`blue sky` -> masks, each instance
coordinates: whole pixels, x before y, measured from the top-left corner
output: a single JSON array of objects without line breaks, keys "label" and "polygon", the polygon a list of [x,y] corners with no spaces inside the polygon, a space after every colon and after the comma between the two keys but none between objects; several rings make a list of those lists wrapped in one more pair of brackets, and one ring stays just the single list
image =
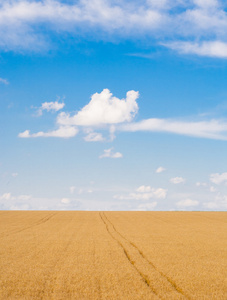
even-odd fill
[{"label": "blue sky", "polygon": [[1,0],[0,5],[0,95],[1,114],[0,139],[0,209],[154,210],[226,210],[227,206],[227,36],[227,6],[224,1],[208,0],[196,0],[180,1],[176,0],[120,1],[101,0],[89,1],[37,1]]}]

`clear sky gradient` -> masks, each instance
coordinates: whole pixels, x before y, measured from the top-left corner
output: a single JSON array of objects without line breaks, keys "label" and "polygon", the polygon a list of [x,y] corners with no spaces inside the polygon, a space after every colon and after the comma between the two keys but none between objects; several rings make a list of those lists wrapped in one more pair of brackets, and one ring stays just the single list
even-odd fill
[{"label": "clear sky gradient", "polygon": [[0,209],[152,210],[227,210],[227,6],[225,1],[207,0],[190,0],[186,1],[170,0],[125,1],[97,0],[66,1],[1,0],[0,5],[0,148]]}]

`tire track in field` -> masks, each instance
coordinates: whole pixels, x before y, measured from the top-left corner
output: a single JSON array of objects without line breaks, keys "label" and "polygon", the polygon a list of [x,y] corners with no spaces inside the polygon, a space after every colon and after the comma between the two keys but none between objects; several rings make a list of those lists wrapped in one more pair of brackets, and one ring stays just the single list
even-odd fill
[{"label": "tire track in field", "polygon": [[[111,231],[110,227],[107,220],[109,219],[105,218],[105,214],[103,212],[103,216],[100,212],[100,217],[104,224],[105,224],[107,231],[112,238],[116,241],[123,250],[125,255],[130,263],[139,274],[142,279],[147,286],[151,289],[152,293],[156,295],[157,297],[157,293],[156,292],[150,284],[148,279],[145,274],[144,274],[136,267],[134,262],[131,258],[128,252],[121,242],[115,235],[113,231]],[[116,230],[115,231],[114,229],[115,233],[117,233]]]},{"label": "tire track in field", "polygon": [[28,226],[24,227],[20,229],[13,230],[4,232],[0,235],[0,237],[4,237],[12,235],[23,231],[31,228],[42,224],[45,223],[50,220],[53,216],[57,214],[57,212],[50,214],[48,214],[48,215],[44,217],[32,224]]},{"label": "tire track in field", "polygon": [[145,283],[151,290],[155,295],[162,299],[167,299],[167,294],[173,299],[189,299],[189,297],[178,287],[174,281],[162,272],[158,270],[152,262],[148,260],[141,250],[133,243],[125,237],[119,232],[118,232],[113,224],[106,216],[104,211],[100,216],[105,225],[108,232],[111,236],[122,248],[127,258],[131,264],[139,274],[142,278]]}]

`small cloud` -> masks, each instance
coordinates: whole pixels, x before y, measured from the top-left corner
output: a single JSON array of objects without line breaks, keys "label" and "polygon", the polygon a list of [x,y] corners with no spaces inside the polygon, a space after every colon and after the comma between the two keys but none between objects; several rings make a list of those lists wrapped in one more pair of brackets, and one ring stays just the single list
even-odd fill
[{"label": "small cloud", "polygon": [[160,166],[160,168],[159,166],[156,170],[156,173],[161,173],[165,171],[166,169],[165,168]]},{"label": "small cloud", "polygon": [[51,111],[56,112],[64,108],[65,104],[64,102],[60,102],[56,101],[54,102],[46,102],[42,103],[41,107],[39,108],[37,112],[39,116],[41,116],[44,110],[45,111],[49,112]]},{"label": "small cloud", "polygon": [[215,173],[210,175],[210,181],[215,184],[218,185],[223,183],[227,184],[227,172],[220,174],[219,173]]},{"label": "small cloud", "polygon": [[186,200],[182,200],[176,203],[177,206],[180,207],[184,208],[187,207],[191,207],[196,206],[200,203],[198,201],[189,199],[184,199]]},{"label": "small cloud", "polygon": [[30,134],[30,132],[29,130],[25,130],[24,132],[18,134],[18,137],[23,138],[28,138],[47,137],[54,137],[65,138],[69,138],[73,137],[78,133],[78,129],[76,127],[72,126],[62,126],[56,130],[47,132],[43,132],[41,131],[37,133]]},{"label": "small cloud", "polygon": [[121,158],[124,156],[119,152],[115,152],[111,151],[114,149],[112,148],[104,150],[104,153],[103,154],[98,157],[100,158]]},{"label": "small cloud", "polygon": [[196,182],[196,185],[197,187],[204,186],[204,187],[207,186],[207,183],[203,182]]},{"label": "small cloud", "polygon": [[152,199],[165,199],[167,194],[167,190],[162,188],[152,188],[149,186],[140,186],[137,190],[136,188],[136,193],[131,193],[127,195],[115,195],[114,198],[117,199],[122,200],[126,199],[137,200],[144,200],[146,201]]},{"label": "small cloud", "polygon": [[145,186],[143,185],[139,187],[135,190],[138,192],[144,193],[145,192],[150,192],[151,191],[151,187],[149,186]]},{"label": "small cloud", "polygon": [[97,142],[104,141],[104,139],[101,133],[91,132],[89,133],[88,134],[88,135],[84,137],[84,140],[88,142]]},{"label": "small cloud", "polygon": [[157,205],[157,202],[150,202],[152,203],[140,204],[136,210],[141,211],[150,211],[154,209]]},{"label": "small cloud", "polygon": [[62,198],[61,201],[61,203],[65,204],[69,204],[70,203],[70,199],[66,198]]},{"label": "small cloud", "polygon": [[210,192],[216,192],[216,188],[215,190],[214,186],[211,186],[210,188]]},{"label": "small cloud", "polygon": [[75,191],[76,187],[75,186],[71,186],[69,189],[71,194],[73,194]]},{"label": "small cloud", "polygon": [[170,181],[171,183],[176,184],[184,183],[185,181],[185,179],[181,177],[174,177],[176,178],[171,178]]},{"label": "small cloud", "polygon": [[12,177],[17,177],[18,175],[18,173],[12,173]]},{"label": "small cloud", "polygon": [[0,195],[0,200],[8,200],[12,199],[12,197],[11,193],[4,193],[1,197]]},{"label": "small cloud", "polygon": [[2,83],[6,85],[10,84],[9,83],[7,79],[1,78],[0,79],[0,83]]}]

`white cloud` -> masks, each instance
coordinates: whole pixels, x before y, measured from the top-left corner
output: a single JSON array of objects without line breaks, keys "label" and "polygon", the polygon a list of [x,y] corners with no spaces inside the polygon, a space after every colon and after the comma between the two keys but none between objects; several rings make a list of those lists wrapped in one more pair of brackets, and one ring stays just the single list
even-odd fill
[{"label": "white cloud", "polygon": [[72,126],[61,126],[56,130],[47,132],[43,132],[41,131],[37,133],[30,134],[30,132],[29,130],[25,130],[24,132],[18,134],[18,137],[23,138],[28,138],[47,137],[54,137],[65,138],[69,138],[73,137],[78,133],[78,129],[76,127]]},{"label": "white cloud", "polygon": [[185,41],[187,42],[174,42],[163,44],[164,45],[171,49],[176,50],[180,53],[185,54],[195,54],[201,56],[213,57],[222,58],[227,58],[227,42],[217,41],[204,41],[200,43],[194,42],[189,42]]},{"label": "white cloud", "polygon": [[[154,40],[163,43],[175,37],[182,42],[168,43],[173,48],[182,53],[189,52],[199,55],[225,57],[225,50],[227,22],[226,3],[220,0],[201,0],[173,1],[161,0],[133,1],[129,2],[125,0],[120,1],[102,0],[82,0],[76,1],[42,0],[38,1],[32,0],[1,0],[0,17],[0,47],[6,50],[11,50],[20,51],[23,49],[38,51],[47,48],[51,46],[51,38],[52,34],[63,35],[67,32],[73,36],[83,35],[85,32],[97,39],[105,40],[127,39],[136,40],[149,37],[153,44]],[[200,44],[195,42],[193,44],[191,40],[201,40]],[[220,42],[220,50],[214,43]],[[209,42],[211,36],[217,41]]]},{"label": "white cloud", "polygon": [[0,210],[53,210],[72,209],[76,209],[80,206],[80,202],[78,199],[66,198],[40,198],[34,197],[30,195],[25,194],[17,195],[13,195],[10,193],[4,193],[4,194],[0,196]]},{"label": "white cloud", "polygon": [[227,140],[227,122],[217,120],[192,122],[184,121],[180,121],[172,119],[161,119],[153,118],[151,119],[146,119],[139,122],[134,123],[124,124],[119,127],[119,130],[123,131],[134,132],[140,131],[163,132],[173,133],[183,135],[190,136],[207,138],[214,139]]},{"label": "white cloud", "polygon": [[[58,115],[56,121],[60,127],[57,130],[45,132],[41,131],[40,132],[31,134],[29,130],[26,130],[17,136],[24,138],[37,137],[59,137],[66,138],[73,137],[78,133],[78,129],[74,126],[82,126],[86,135],[83,139],[88,142],[97,142],[105,140],[102,134],[94,131],[98,127],[109,131],[109,142],[114,140],[116,131],[133,132],[143,131],[158,132],[164,132],[196,137],[223,140],[227,140],[227,122],[223,120],[197,121],[186,121],[171,119],[161,119],[153,118],[147,119],[137,122],[131,122],[139,109],[136,100],[139,96],[139,92],[131,91],[127,92],[126,99],[120,99],[112,96],[112,95],[108,89],[104,89],[101,93],[96,93],[92,95],[90,102],[86,105],[78,112],[71,116],[70,113],[63,112]],[[45,105],[46,109],[60,109],[60,106],[51,105],[55,102],[50,102]],[[158,173],[164,172],[165,168],[160,167],[155,171]]]},{"label": "white cloud", "polygon": [[66,198],[62,198],[61,201],[61,203],[65,204],[69,204],[70,203],[70,199]]},{"label": "white cloud", "polygon": [[74,186],[72,186],[68,189],[70,190],[70,194],[73,194],[75,191],[76,187]]},{"label": "white cloud", "polygon": [[226,210],[227,208],[227,195],[218,194],[215,198],[214,201],[206,202],[203,203],[204,207],[208,209],[209,210]]},{"label": "white cloud", "polygon": [[142,204],[138,205],[137,209],[134,210],[138,211],[148,211],[152,210],[156,207],[158,203],[156,202],[152,202],[150,203]]},{"label": "white cloud", "polygon": [[84,138],[85,141],[90,142],[97,142],[104,141],[104,138],[101,133],[93,132],[91,132],[87,134]]},{"label": "white cloud", "polygon": [[23,201],[27,201],[32,199],[32,196],[30,195],[19,195],[17,198],[18,200]]},{"label": "white cloud", "polygon": [[72,117],[64,112],[58,115],[57,122],[62,125],[69,125],[92,126],[98,126],[108,124],[116,124],[124,122],[128,122],[132,120],[138,110],[138,105],[136,100],[139,96],[139,93],[134,91],[128,91],[126,95],[126,99],[120,99],[112,96],[112,93],[108,89],[104,89],[101,93],[96,93],[91,96],[91,101]]},{"label": "white cloud", "polygon": [[41,116],[43,111],[45,110],[49,112],[52,111],[56,112],[64,108],[65,104],[66,103],[56,101],[54,102],[46,102],[42,103],[41,107],[38,110],[38,115]]},{"label": "white cloud", "polygon": [[4,193],[4,194],[0,196],[0,200],[10,200],[12,197],[11,193]]},{"label": "white cloud", "polygon": [[150,192],[151,191],[151,187],[149,186],[145,186],[143,185],[139,187],[135,190],[138,192],[144,193],[145,192]]},{"label": "white cloud", "polygon": [[210,180],[211,182],[216,184],[218,185],[223,183],[227,184],[227,172],[220,174],[219,173],[215,173],[210,175]]},{"label": "white cloud", "polygon": [[131,193],[124,195],[115,195],[114,197],[115,199],[124,200],[144,200],[146,201],[152,199],[165,199],[167,194],[167,190],[162,188],[152,188],[149,186],[140,186],[140,187],[136,189],[136,193]]},{"label": "white cloud", "polygon": [[207,184],[206,182],[196,182],[196,185],[197,187],[204,186],[204,187],[208,185]]},{"label": "white cloud", "polygon": [[98,157],[100,158],[121,158],[124,156],[119,152],[115,152],[111,151],[114,149],[112,148],[104,150],[104,153],[103,154]]},{"label": "white cloud", "polygon": [[171,178],[170,181],[171,183],[176,184],[184,183],[185,181],[185,179],[181,177],[173,177],[175,178]]},{"label": "white cloud", "polygon": [[182,200],[176,203],[177,206],[181,208],[191,207],[199,205],[199,202],[195,200],[187,199],[183,200]]},{"label": "white cloud", "polygon": [[2,83],[6,85],[10,84],[9,83],[7,79],[1,78],[0,79],[0,83]]},{"label": "white cloud", "polygon": [[17,177],[18,175],[18,173],[12,173],[12,177]]},{"label": "white cloud", "polygon": [[165,171],[166,169],[165,168],[160,166],[160,168],[159,166],[156,170],[156,173],[161,173]]},{"label": "white cloud", "polygon": [[17,196],[18,197],[12,195],[12,194],[8,192],[9,193],[4,193],[4,194],[0,196],[0,200],[14,201],[16,200],[21,202],[22,201],[28,201],[33,197],[30,195],[22,195],[24,194]]},{"label": "white cloud", "polygon": [[213,192],[211,193],[216,192],[216,190],[212,185],[210,188],[210,192]]}]

